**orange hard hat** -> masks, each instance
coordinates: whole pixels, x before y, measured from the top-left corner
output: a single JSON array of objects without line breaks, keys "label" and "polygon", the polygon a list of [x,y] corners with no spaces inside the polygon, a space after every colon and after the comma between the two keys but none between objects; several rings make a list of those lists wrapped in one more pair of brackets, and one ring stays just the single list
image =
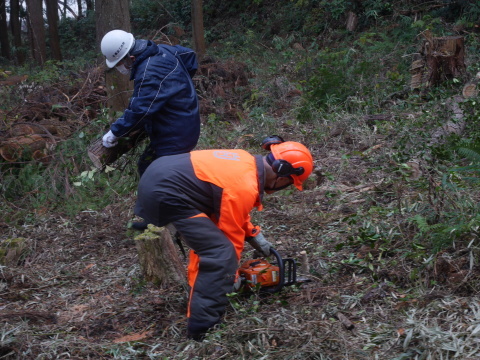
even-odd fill
[{"label": "orange hard hat", "polygon": [[275,160],[270,164],[275,172],[280,176],[291,176],[297,189],[301,191],[303,190],[302,184],[309,176],[313,170],[313,159],[309,150],[301,143],[291,141],[288,141],[270,145],[270,150]]}]

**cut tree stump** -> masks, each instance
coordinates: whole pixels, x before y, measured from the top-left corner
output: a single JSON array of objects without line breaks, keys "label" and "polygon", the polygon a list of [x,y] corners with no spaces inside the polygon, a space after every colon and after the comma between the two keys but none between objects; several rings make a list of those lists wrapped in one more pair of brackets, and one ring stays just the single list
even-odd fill
[{"label": "cut tree stump", "polygon": [[181,286],[187,291],[186,269],[179,258],[177,250],[173,241],[169,230],[165,227],[159,227],[149,224],[147,229],[141,234],[135,237],[135,241],[141,270],[145,280],[153,283],[162,288],[167,288],[175,286]]},{"label": "cut tree stump", "polygon": [[463,94],[464,98],[469,98],[476,97],[478,94],[479,93],[478,84],[477,84],[470,83],[465,85],[462,91],[462,96]]},{"label": "cut tree stump", "polygon": [[102,142],[102,138],[100,138],[91,143],[87,151],[90,159],[93,163],[96,168],[102,169],[106,166],[111,164],[117,160],[121,156],[137,146],[147,135],[145,131],[142,130],[140,131],[131,132],[130,137],[123,137],[118,139],[118,144],[111,148],[107,148],[103,146]]},{"label": "cut tree stump", "polygon": [[462,91],[462,93],[463,97],[467,99],[470,98],[478,96],[479,92],[480,72],[476,74],[475,78],[467,83],[464,87]]},{"label": "cut tree stump", "polygon": [[28,252],[27,241],[25,238],[17,238],[7,239],[0,242],[0,264],[4,266],[17,266],[22,257]]},{"label": "cut tree stump", "polygon": [[425,39],[423,43],[422,48],[419,54],[420,58],[414,58],[410,69],[412,76],[410,85],[411,89],[422,88],[429,88],[445,80],[451,79],[462,76],[465,72],[466,68],[464,60],[465,56],[464,38],[460,36],[434,37],[430,31],[424,31],[423,35]]}]

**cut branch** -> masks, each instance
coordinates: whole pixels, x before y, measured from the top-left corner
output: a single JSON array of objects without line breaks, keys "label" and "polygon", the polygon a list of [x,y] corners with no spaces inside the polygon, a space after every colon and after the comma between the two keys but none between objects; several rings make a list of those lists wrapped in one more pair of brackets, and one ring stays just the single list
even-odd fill
[{"label": "cut branch", "polygon": [[104,147],[102,142],[102,138],[97,139],[89,146],[88,151],[88,155],[93,163],[98,169],[102,169],[106,166],[111,164],[117,160],[121,156],[137,146],[147,135],[145,131],[141,130],[142,131],[131,132],[130,137],[120,138],[118,139],[119,143],[115,146],[111,148]]}]

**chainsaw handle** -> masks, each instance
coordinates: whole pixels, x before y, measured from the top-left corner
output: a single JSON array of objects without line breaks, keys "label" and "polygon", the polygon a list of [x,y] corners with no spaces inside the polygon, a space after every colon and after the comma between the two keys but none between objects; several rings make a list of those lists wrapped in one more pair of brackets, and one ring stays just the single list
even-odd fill
[{"label": "chainsaw handle", "polygon": [[278,292],[283,288],[285,280],[285,268],[283,260],[279,253],[272,247],[270,249],[270,254],[274,256],[275,257],[277,261],[277,265],[279,269],[279,281],[278,285],[262,288],[262,292],[263,291],[270,293],[274,293]]}]

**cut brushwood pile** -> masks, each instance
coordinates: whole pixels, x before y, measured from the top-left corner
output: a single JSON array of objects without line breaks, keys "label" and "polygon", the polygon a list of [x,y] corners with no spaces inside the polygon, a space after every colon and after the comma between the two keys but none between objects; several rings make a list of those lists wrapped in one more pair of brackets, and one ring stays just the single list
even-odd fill
[{"label": "cut brushwood pile", "polygon": [[60,83],[50,87],[34,83],[26,84],[25,79],[18,83],[1,83],[0,92],[10,91],[24,96],[24,100],[11,110],[4,114],[4,119],[0,127],[0,157],[7,162],[16,162],[35,161],[48,162],[51,154],[58,143],[64,140],[77,130],[87,125],[97,114],[105,100],[106,94],[103,83],[102,72],[99,67],[79,74],[77,83]]}]

